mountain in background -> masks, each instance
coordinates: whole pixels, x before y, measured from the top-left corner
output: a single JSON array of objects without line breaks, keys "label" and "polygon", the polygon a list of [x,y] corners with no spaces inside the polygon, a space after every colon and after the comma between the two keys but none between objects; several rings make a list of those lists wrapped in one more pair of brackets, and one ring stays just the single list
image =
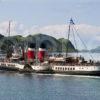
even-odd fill
[{"label": "mountain in background", "polygon": [[90,50],[82,50],[78,52],[89,52],[96,53],[100,53],[100,46],[99,46],[95,48]]},{"label": "mountain in background", "polygon": [[[44,39],[46,41],[44,41],[47,46],[48,50],[54,52],[66,52],[66,48],[68,48],[68,52],[75,52],[77,51],[71,42],[72,41],[66,40],[68,39],[61,38],[57,39],[53,37],[48,35],[42,34],[29,35],[25,37],[24,37],[20,35],[12,36],[8,37],[4,37],[6,36],[0,34],[0,46],[1,50],[6,51],[8,50],[8,47],[16,46],[19,47],[19,46],[24,47],[27,45],[29,44],[27,43],[34,42],[36,43],[37,40],[38,44],[38,46],[40,42]],[[89,50],[82,50],[78,52],[90,52],[88,51],[92,52],[95,52],[100,53],[100,46],[97,47],[97,48]]]},{"label": "mountain in background", "polygon": [[97,48],[89,50],[92,52],[100,53],[100,46],[97,47]]},{"label": "mountain in background", "polygon": [[37,48],[39,48],[39,44],[40,46],[41,42],[44,42],[46,45],[48,51],[53,52],[65,52],[66,50],[66,48],[68,48],[68,52],[74,52],[76,51],[72,43],[68,40],[63,38],[57,39],[51,36],[43,34],[38,34],[34,35],[29,35],[26,37],[22,37],[24,36],[18,35],[14,36],[6,37],[2,35],[0,35],[0,46],[1,50],[6,51],[7,53],[8,47],[14,47],[12,46],[20,47],[18,46],[23,47],[24,47],[28,45],[28,43],[32,43],[32,42],[37,44]]},{"label": "mountain in background", "polygon": [[91,52],[89,50],[83,49],[81,50],[78,51],[80,52]]}]

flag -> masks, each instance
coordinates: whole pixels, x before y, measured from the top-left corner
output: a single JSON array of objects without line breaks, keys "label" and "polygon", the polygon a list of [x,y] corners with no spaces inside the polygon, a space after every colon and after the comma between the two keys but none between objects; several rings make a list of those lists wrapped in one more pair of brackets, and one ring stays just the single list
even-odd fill
[{"label": "flag", "polygon": [[73,21],[72,17],[70,20],[70,24],[72,25],[75,24]]}]

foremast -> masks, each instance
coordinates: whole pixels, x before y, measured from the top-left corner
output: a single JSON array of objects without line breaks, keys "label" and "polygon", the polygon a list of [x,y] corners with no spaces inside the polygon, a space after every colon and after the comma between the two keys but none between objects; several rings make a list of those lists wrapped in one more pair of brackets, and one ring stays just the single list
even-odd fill
[{"label": "foremast", "polygon": [[[68,48],[68,41],[70,41],[70,31],[71,31],[71,27],[72,27],[72,25],[74,25],[73,19],[71,17],[70,22],[68,28],[67,40],[66,40],[66,59],[68,55],[68,52],[69,52],[69,48]],[[67,41],[67,40],[69,40]]]}]

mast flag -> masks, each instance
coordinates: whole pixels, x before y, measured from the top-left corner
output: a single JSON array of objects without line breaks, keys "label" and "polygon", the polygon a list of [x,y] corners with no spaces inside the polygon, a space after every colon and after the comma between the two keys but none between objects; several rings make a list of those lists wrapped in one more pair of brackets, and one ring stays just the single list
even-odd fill
[{"label": "mast flag", "polygon": [[70,25],[74,25],[75,24],[72,18],[70,20]]}]

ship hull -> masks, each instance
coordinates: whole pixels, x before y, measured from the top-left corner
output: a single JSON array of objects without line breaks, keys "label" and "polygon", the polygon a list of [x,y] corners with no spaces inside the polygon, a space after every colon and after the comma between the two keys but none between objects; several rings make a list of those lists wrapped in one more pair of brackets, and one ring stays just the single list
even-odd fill
[{"label": "ship hull", "polygon": [[92,76],[100,76],[100,71],[61,71],[47,70],[40,70],[36,71],[35,69],[34,73],[38,73],[47,74],[57,74],[70,75],[86,75],[89,76],[87,75]]},{"label": "ship hull", "polygon": [[[49,74],[59,74],[74,75],[83,75],[96,76],[100,76],[100,66],[52,66],[54,67],[48,66],[50,67],[39,66],[35,66],[34,69],[34,73],[38,73]],[[39,68],[37,69],[36,67],[37,67]],[[68,70],[65,70],[66,69]]]},{"label": "ship hull", "polygon": [[18,72],[20,70],[17,68],[10,67],[4,66],[0,66],[0,71],[14,71]]},{"label": "ship hull", "polygon": [[67,72],[61,71],[54,71],[53,73],[57,74],[61,74],[72,75],[83,75],[96,76],[100,76],[100,71],[65,71]]},{"label": "ship hull", "polygon": [[49,74],[54,74],[55,72],[54,71],[50,69],[45,69],[47,70],[37,70],[39,71],[35,70],[34,72],[36,73]]},{"label": "ship hull", "polygon": [[[41,65],[34,66],[30,66],[33,68],[29,70],[25,70],[23,66],[23,65],[14,64],[17,65],[15,67],[7,66],[10,64],[11,66],[11,63],[6,63],[6,66],[3,66],[5,65],[1,63],[0,70],[1,71],[14,71],[19,72],[17,71],[22,72],[31,72],[36,73],[51,74],[59,74],[74,75],[85,75],[96,76],[100,76],[100,66],[50,66],[52,65],[48,66],[42,66],[44,65],[40,66]],[[14,65],[13,63],[12,65]]]},{"label": "ship hull", "polygon": [[15,63],[10,63],[0,62],[0,71],[13,71],[18,72],[19,70],[24,68],[24,65],[22,65]]},{"label": "ship hull", "polygon": [[61,74],[74,75],[87,75],[100,76],[100,66],[53,66],[52,69],[54,72],[55,73]]}]

